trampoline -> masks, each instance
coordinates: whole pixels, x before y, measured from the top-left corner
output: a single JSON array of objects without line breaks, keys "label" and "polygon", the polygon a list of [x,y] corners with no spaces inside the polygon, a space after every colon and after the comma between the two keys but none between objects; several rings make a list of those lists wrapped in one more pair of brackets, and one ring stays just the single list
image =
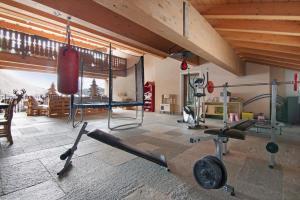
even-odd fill
[{"label": "trampoline", "polygon": [[[118,69],[114,69],[114,65],[112,57],[112,52],[110,47],[110,52],[108,56],[108,71],[107,75],[108,83],[108,98],[104,101],[92,101],[83,99],[83,77],[85,65],[84,60],[81,60],[81,71],[80,69],[81,76],[80,85],[79,98],[75,98],[73,94],[71,97],[70,108],[70,119],[74,128],[84,121],[84,109],[98,109],[105,108],[108,112],[108,128],[111,130],[121,130],[135,128],[141,126],[143,122],[144,114],[144,60],[143,56],[139,57],[136,57],[137,62],[136,62],[129,68],[125,67],[122,71]],[[128,89],[127,87],[122,89],[131,94],[131,100],[127,101],[115,100],[114,88],[120,93],[118,86],[114,86],[118,78],[122,85],[129,85]],[[113,108],[117,107],[135,107],[135,117],[113,117]],[[123,124],[119,124],[115,126],[112,125],[113,121],[112,119],[121,119],[134,120],[136,121],[127,122]],[[80,119],[76,120],[77,110],[80,110]],[[100,67],[98,72],[100,73],[106,70]],[[139,112],[142,114],[139,117]],[[122,74],[121,78],[119,74]]]}]

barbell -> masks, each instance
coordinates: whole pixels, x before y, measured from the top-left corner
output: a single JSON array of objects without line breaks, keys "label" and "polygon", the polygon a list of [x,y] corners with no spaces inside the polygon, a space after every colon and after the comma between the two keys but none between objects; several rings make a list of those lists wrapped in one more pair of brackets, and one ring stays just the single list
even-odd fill
[{"label": "barbell", "polygon": [[[278,85],[287,84],[292,84],[293,86],[294,91],[297,92],[299,87],[298,85],[300,82],[298,79],[298,74],[296,71],[294,74],[294,80],[292,81],[288,81],[282,82],[274,81],[267,83],[258,83],[244,84],[240,84],[230,85],[226,83],[227,84],[216,86],[215,87],[213,82],[209,80],[207,83],[207,89],[208,93],[213,93],[215,88],[234,87],[252,86],[268,85],[272,85],[274,84]],[[188,69],[188,65],[186,59],[187,58],[184,58],[181,64],[180,68],[184,71]]]},{"label": "barbell", "polygon": [[252,86],[269,85],[275,85],[273,84],[280,85],[293,85],[293,88],[295,92],[298,91],[300,80],[299,82],[297,73],[295,73],[293,81],[284,81],[278,82],[280,81],[275,81],[267,83],[266,82],[262,83],[257,83],[241,84],[237,84],[231,85],[227,83],[223,85],[215,86],[214,87],[214,83],[212,81],[208,81],[207,88],[208,93],[213,93],[215,88],[221,88],[228,87],[226,88],[233,87],[237,87]]}]

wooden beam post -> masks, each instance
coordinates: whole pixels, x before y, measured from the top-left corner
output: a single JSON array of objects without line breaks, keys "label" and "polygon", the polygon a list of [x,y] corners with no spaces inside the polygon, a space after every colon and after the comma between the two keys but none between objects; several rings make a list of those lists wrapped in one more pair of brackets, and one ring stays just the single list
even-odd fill
[{"label": "wooden beam post", "polygon": [[152,1],[138,0],[133,1],[129,0],[118,1],[120,0],[96,0],[94,1],[116,13],[123,16],[136,23],[167,39],[180,46],[209,61],[214,63],[227,70],[237,75],[241,75],[244,74],[244,69],[243,64],[232,48],[230,46],[211,26],[206,20],[192,5],[189,5],[188,10],[188,37],[185,37],[182,30],[184,30],[183,15],[183,0],[150,0]]}]

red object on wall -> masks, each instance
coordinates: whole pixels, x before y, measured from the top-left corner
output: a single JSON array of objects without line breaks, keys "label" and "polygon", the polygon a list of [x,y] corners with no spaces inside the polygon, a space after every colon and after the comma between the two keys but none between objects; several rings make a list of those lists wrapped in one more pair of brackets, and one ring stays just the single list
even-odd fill
[{"label": "red object on wall", "polygon": [[150,112],[155,112],[155,86],[154,82],[149,82],[149,81],[145,83],[144,88],[144,110]]},{"label": "red object on wall", "polygon": [[294,74],[294,91],[297,91],[298,89],[298,74],[296,71]]},{"label": "red object on wall", "polygon": [[59,50],[58,62],[57,69],[57,82],[58,92],[65,94],[76,94],[78,91],[79,70],[79,53],[74,49],[70,46],[68,45],[65,47],[61,47]]},{"label": "red object on wall", "polygon": [[184,59],[181,64],[181,70],[187,70],[188,69],[188,65],[186,60]]}]

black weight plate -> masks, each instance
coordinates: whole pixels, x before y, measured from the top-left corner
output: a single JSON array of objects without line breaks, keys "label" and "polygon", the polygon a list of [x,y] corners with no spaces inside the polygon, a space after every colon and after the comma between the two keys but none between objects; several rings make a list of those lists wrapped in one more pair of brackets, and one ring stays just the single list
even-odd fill
[{"label": "black weight plate", "polygon": [[266,149],[269,153],[273,153],[273,154],[278,152],[279,150],[279,148],[277,144],[273,142],[269,142],[268,144],[267,142]]},{"label": "black weight plate", "polygon": [[196,162],[193,169],[195,179],[200,186],[206,189],[217,189],[220,185],[221,184],[223,175],[221,167],[217,163],[210,159],[206,157],[204,157]]},{"label": "black weight plate", "polygon": [[218,188],[215,189],[218,189],[224,186],[227,182],[227,172],[226,168],[224,164],[220,159],[215,156],[208,155],[210,156],[206,156],[207,158],[212,160],[217,163],[222,171],[222,180]]}]

